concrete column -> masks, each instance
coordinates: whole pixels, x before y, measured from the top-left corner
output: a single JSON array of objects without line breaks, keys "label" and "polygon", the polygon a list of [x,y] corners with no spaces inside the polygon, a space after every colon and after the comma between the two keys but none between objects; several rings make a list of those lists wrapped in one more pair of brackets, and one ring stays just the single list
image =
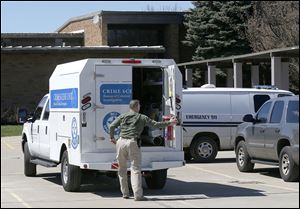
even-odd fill
[{"label": "concrete column", "polygon": [[208,82],[208,71],[205,71],[205,84],[209,83]]},{"label": "concrete column", "polygon": [[259,65],[252,65],[251,68],[251,83],[252,87],[256,85],[259,85]]},{"label": "concrete column", "polygon": [[216,85],[216,72],[215,74],[216,70],[216,66],[210,65],[208,65],[208,84],[212,84]]},{"label": "concrete column", "polygon": [[193,69],[191,68],[185,68],[185,74],[186,86],[188,87],[192,87],[193,85],[192,74],[193,76]]},{"label": "concrete column", "polygon": [[225,69],[227,70],[227,87],[233,87],[233,70],[234,69],[230,68]]},{"label": "concrete column", "polygon": [[271,85],[275,85],[276,87],[281,88],[281,57],[273,57],[272,55],[271,60]]},{"label": "concrete column", "polygon": [[281,65],[281,85],[280,89],[287,90],[289,90],[289,63],[287,62],[282,62]]},{"label": "concrete column", "polygon": [[243,79],[242,74],[243,76],[242,69],[242,63],[238,63],[234,62],[233,65],[234,63],[234,88],[242,88],[243,86]]},{"label": "concrete column", "polygon": [[100,22],[101,39],[101,45],[108,45],[108,38],[107,40],[108,36],[107,38],[108,34],[108,28],[107,23],[105,19],[104,17],[103,19],[103,15]]}]

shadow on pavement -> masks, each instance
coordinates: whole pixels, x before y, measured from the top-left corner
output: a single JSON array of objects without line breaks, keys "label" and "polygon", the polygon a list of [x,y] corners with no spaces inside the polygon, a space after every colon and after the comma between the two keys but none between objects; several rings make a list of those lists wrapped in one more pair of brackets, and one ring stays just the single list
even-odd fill
[{"label": "shadow on pavement", "polygon": [[270,176],[268,177],[273,177],[281,179],[279,168],[280,167],[276,167],[272,168],[257,168],[252,171],[255,173],[260,173],[261,175]]},{"label": "shadow on pavement", "polygon": [[[197,182],[186,182],[170,178],[168,178],[166,184],[164,188],[160,190],[154,190],[148,189],[146,185],[144,179],[143,181],[144,195],[148,197],[150,201],[151,200],[157,201],[162,200],[164,201],[171,200],[204,199],[211,198],[234,197],[261,196],[265,196],[262,190],[258,190],[241,187],[222,184],[217,183]],[[92,193],[98,195],[102,197],[121,197],[121,195],[118,178],[114,178],[108,177],[104,175],[100,175],[89,179],[85,179],[86,183],[82,184],[81,188],[79,192],[86,193]],[[56,184],[61,185],[60,173],[52,173],[48,174],[42,174],[37,177],[41,177],[46,180]]]},{"label": "shadow on pavement", "polygon": [[186,163],[189,164],[199,164],[199,163],[203,164],[222,163],[235,163],[236,161],[236,159],[234,158],[217,158],[213,161],[208,163],[199,162],[192,159],[188,160],[186,160]]}]

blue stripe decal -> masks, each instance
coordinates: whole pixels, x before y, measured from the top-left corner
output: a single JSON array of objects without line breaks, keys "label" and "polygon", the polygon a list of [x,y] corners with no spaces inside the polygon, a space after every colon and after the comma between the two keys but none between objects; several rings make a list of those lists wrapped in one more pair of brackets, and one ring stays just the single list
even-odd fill
[{"label": "blue stripe decal", "polygon": [[243,122],[183,122],[183,126],[188,127],[236,127]]}]

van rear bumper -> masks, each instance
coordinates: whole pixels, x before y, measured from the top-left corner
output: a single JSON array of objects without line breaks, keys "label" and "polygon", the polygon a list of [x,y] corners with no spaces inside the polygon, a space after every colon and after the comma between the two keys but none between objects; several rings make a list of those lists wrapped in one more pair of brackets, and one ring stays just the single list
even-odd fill
[{"label": "van rear bumper", "polygon": [[[164,169],[172,168],[181,167],[185,165],[185,161],[164,161],[160,162],[151,162],[151,165],[148,167],[142,167],[141,171],[148,171]],[[118,166],[117,162],[113,162],[109,163],[82,163],[80,164],[80,168],[83,169],[105,171],[116,171],[118,170]],[[130,170],[129,164],[127,169]]]},{"label": "van rear bumper", "polygon": [[[185,165],[184,156],[184,152],[180,150],[176,150],[157,147],[155,148],[142,147],[142,166],[141,171],[147,171],[163,169],[171,168],[180,167]],[[80,168],[85,169],[89,169],[103,171],[114,171],[118,170],[116,156],[115,152],[106,153],[102,152],[103,153],[86,153],[81,156],[81,163],[77,164]],[[130,163],[128,162],[127,166],[130,171]]]}]

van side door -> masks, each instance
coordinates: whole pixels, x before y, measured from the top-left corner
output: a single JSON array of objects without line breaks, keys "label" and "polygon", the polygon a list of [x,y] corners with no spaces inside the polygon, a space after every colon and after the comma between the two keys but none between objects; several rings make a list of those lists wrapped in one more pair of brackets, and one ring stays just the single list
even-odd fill
[{"label": "van side door", "polygon": [[230,138],[230,145],[232,149],[234,146],[235,135],[237,130],[237,126],[243,122],[243,116],[251,111],[250,104],[249,100],[250,96],[248,93],[240,92],[231,92],[230,94],[230,98],[231,106],[230,104],[231,110],[231,119],[231,132],[229,136]]},{"label": "van side door", "polygon": [[[128,111],[129,111],[129,104],[132,98],[132,66],[128,65],[96,65],[95,68],[96,81],[95,86],[96,91],[95,118],[96,125],[95,127],[96,139],[96,144],[95,149],[97,150],[102,149],[115,150],[115,146],[110,142],[109,128],[111,123],[120,115]],[[115,137],[118,138],[121,129],[115,129]]]},{"label": "van side door", "polygon": [[164,86],[163,84],[164,92],[164,115],[172,115],[176,116],[179,122],[178,124],[174,126],[173,133],[173,140],[167,140],[166,142],[167,146],[181,150],[182,148],[182,129],[181,125],[182,121],[182,76],[178,68],[174,65],[171,65],[164,69]]},{"label": "van side door", "polygon": [[40,157],[42,157],[44,159],[49,159],[50,157],[50,144],[49,125],[48,120],[50,112],[49,111],[49,99],[48,99],[45,105],[42,116],[40,121],[39,140],[40,140],[39,145],[40,146],[39,149]]}]

